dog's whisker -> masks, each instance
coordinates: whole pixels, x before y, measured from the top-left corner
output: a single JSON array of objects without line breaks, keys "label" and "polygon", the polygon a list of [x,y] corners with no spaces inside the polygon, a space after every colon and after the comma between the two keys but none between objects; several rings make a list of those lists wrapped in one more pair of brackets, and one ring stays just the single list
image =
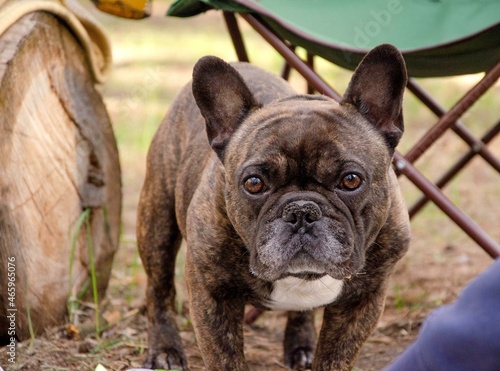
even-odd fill
[{"label": "dog's whisker", "polygon": [[323,281],[323,277],[320,277],[318,281],[326,288],[333,293],[335,293],[335,290],[334,290],[329,286],[325,283]]},{"label": "dog's whisker", "polygon": [[290,291],[296,289],[301,286],[306,282],[308,281],[302,280],[297,280],[295,284],[293,286],[289,287],[287,291]]}]

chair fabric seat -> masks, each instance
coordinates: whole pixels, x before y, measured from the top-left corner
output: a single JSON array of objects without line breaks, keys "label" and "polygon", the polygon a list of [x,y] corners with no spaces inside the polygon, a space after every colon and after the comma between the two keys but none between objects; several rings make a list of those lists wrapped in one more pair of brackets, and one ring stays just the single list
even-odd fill
[{"label": "chair fabric seat", "polygon": [[368,51],[379,44],[389,43],[394,45],[403,52],[410,76],[417,77],[448,76],[482,72],[487,70],[500,60],[500,0],[494,0],[336,0],[178,0],[169,7],[168,16],[189,17],[211,9],[216,9],[233,12],[248,12],[261,15],[273,30],[294,45],[299,46],[342,67],[353,70]]}]

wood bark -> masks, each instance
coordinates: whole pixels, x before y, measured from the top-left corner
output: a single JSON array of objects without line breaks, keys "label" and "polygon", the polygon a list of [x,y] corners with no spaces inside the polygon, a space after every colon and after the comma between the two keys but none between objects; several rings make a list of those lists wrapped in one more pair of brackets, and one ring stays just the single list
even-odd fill
[{"label": "wood bark", "polygon": [[[10,324],[6,318],[12,305],[8,295],[8,259],[15,258],[15,281],[16,335],[21,341],[29,337],[29,313],[33,329],[37,335],[49,326],[64,323],[68,315],[67,302],[70,294],[82,293],[84,287],[88,286],[90,269],[89,248],[92,248],[97,272],[99,297],[104,295],[110,276],[113,257],[118,245],[121,207],[121,191],[120,170],[117,147],[108,115],[100,95],[94,85],[86,58],[78,42],[62,22],[49,14],[40,12],[26,15],[0,36],[0,314],[0,340],[8,342],[7,330]],[[76,222],[85,210],[89,210],[89,230],[85,221],[77,232]],[[70,263],[73,235],[77,235],[73,262]]]}]

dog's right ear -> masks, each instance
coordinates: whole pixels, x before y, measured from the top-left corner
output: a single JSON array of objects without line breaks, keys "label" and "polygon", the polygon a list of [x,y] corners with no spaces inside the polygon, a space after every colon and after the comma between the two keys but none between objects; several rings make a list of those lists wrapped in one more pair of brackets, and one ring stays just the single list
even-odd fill
[{"label": "dog's right ear", "polygon": [[259,106],[239,73],[231,66],[220,58],[207,56],[200,59],[195,66],[193,72],[192,91],[197,105],[206,121],[206,129],[210,145],[222,161],[224,152],[227,144],[232,135],[250,111]]}]

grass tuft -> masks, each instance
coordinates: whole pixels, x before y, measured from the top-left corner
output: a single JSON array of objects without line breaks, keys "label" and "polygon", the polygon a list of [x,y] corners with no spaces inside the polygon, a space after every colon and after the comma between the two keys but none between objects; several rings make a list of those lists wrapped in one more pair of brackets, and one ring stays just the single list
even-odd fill
[{"label": "grass tuft", "polygon": [[92,286],[92,290],[94,302],[95,312],[95,319],[96,335],[98,339],[100,336],[99,302],[97,286],[97,277],[95,268],[95,264],[93,250],[92,234],[91,233],[90,218],[86,218],[86,227],[88,247],[90,267],[90,273]]},{"label": "grass tuft", "polygon": [[85,221],[89,217],[90,213],[90,209],[85,209],[80,215],[77,220],[73,234],[71,238],[71,244],[69,264],[69,286],[68,309],[68,314],[71,323],[75,320],[74,313],[78,308],[80,303],[80,299],[82,295],[78,294],[77,297],[74,296],[72,290],[73,283],[72,278],[73,267],[75,258],[75,254],[78,236],[80,232],[82,226]]},{"label": "grass tuft", "polygon": [[85,223],[86,236],[88,249],[90,269],[90,282],[92,290],[95,314],[95,321],[96,337],[99,338],[101,329],[100,324],[100,317],[99,302],[97,286],[97,277],[94,256],[92,236],[92,230],[90,222],[91,209],[87,208],[82,212],[77,220],[71,240],[71,245],[69,267],[69,288],[70,292],[68,300],[68,313],[70,322],[74,323],[76,320],[75,314],[81,303],[82,299],[89,288],[89,284],[87,280],[76,296],[72,293],[73,289],[72,275],[77,242],[81,229]]}]

